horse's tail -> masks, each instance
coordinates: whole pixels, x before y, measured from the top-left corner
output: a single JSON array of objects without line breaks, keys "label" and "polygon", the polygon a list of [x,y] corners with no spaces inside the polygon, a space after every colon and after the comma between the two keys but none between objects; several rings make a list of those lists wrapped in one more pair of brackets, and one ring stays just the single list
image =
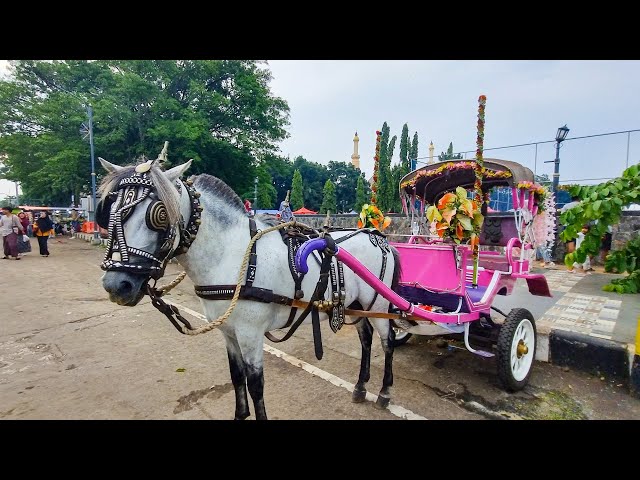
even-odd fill
[{"label": "horse's tail", "polygon": [[398,250],[394,247],[390,245],[390,248],[394,258],[394,270],[392,279],[391,288],[394,292],[398,292],[398,285],[400,280],[401,274],[401,266],[400,261],[399,254]]}]

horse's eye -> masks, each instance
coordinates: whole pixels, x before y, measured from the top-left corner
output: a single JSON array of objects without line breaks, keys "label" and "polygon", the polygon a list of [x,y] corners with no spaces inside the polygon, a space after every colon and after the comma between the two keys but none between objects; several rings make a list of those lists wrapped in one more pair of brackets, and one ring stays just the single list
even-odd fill
[{"label": "horse's eye", "polygon": [[169,226],[167,210],[163,202],[157,201],[150,204],[147,211],[146,216],[146,222],[148,227],[153,230],[160,231],[164,231]]}]

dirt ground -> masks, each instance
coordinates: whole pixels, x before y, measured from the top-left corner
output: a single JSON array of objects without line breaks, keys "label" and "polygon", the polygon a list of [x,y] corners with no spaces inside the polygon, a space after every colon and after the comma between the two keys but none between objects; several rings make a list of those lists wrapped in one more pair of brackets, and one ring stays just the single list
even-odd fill
[{"label": "dirt ground", "polygon": [[[0,260],[0,404],[0,419],[233,419],[235,402],[222,335],[217,331],[193,337],[182,336],[145,298],[137,307],[123,307],[110,303],[100,281],[103,249],[79,239],[61,238],[50,239],[50,258],[39,257],[36,241],[32,239],[33,251],[20,261]],[[517,394],[505,393],[498,383],[495,360],[482,358],[457,349],[438,348],[436,338],[415,336],[395,352],[392,409],[379,411],[369,400],[363,404],[351,403],[351,394],[340,384],[356,382],[360,363],[360,345],[354,327],[345,326],[335,335],[323,324],[324,357],[320,362],[314,357],[311,327],[302,327],[287,343],[266,344],[295,358],[291,363],[271,353],[265,353],[265,402],[270,419],[345,420],[391,420],[405,417],[446,420],[501,419],[640,419],[640,400],[630,396],[623,384],[536,361],[529,386]],[[193,293],[193,286],[187,278],[167,296],[170,301],[200,312],[199,300]],[[375,338],[369,392],[376,394],[380,388],[385,358]],[[182,270],[175,263],[168,266],[166,283]],[[308,373],[313,366],[327,373]],[[310,366],[305,370],[300,368],[301,360]]]}]

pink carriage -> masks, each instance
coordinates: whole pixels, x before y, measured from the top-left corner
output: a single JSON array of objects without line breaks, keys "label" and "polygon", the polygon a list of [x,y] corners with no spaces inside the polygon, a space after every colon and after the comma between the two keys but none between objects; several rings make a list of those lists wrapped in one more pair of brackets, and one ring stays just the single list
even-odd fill
[{"label": "pink carriage", "polygon": [[[413,232],[406,242],[389,242],[398,250],[401,267],[400,284],[394,291],[383,283],[344,248],[337,248],[336,256],[391,303],[389,316],[394,323],[395,345],[402,345],[413,334],[425,335],[460,334],[468,351],[484,357],[497,356],[498,377],[507,391],[517,391],[527,385],[536,351],[536,329],[533,315],[526,308],[515,308],[505,315],[492,305],[496,295],[510,295],[518,278],[526,280],[530,294],[551,297],[545,275],[531,273],[530,266],[534,258],[532,219],[539,209],[533,172],[519,163],[496,159],[485,159],[482,189],[485,193],[495,187],[511,188],[514,209],[504,212],[483,212],[485,220],[481,231],[476,283],[473,283],[474,262],[471,245],[450,243],[430,234],[421,206],[425,204],[436,204],[441,197],[459,186],[469,190],[473,189],[475,178],[472,161],[456,160],[428,165],[409,173],[401,181],[400,193],[412,216]],[[308,247],[299,249],[298,261],[305,261],[311,250],[322,248],[322,239],[308,241]],[[493,309],[506,317],[502,323],[494,322],[491,315]],[[488,349],[475,348],[471,343],[489,345]]]}]

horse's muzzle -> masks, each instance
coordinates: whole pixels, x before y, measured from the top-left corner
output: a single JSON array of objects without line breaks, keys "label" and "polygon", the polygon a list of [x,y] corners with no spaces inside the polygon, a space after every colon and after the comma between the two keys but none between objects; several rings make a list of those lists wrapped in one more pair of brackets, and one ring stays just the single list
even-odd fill
[{"label": "horse's muzzle", "polygon": [[109,300],[123,306],[135,306],[143,297],[145,293],[144,286],[149,277],[146,275],[138,275],[125,272],[109,271],[104,274],[102,280],[104,289],[109,293]]}]

